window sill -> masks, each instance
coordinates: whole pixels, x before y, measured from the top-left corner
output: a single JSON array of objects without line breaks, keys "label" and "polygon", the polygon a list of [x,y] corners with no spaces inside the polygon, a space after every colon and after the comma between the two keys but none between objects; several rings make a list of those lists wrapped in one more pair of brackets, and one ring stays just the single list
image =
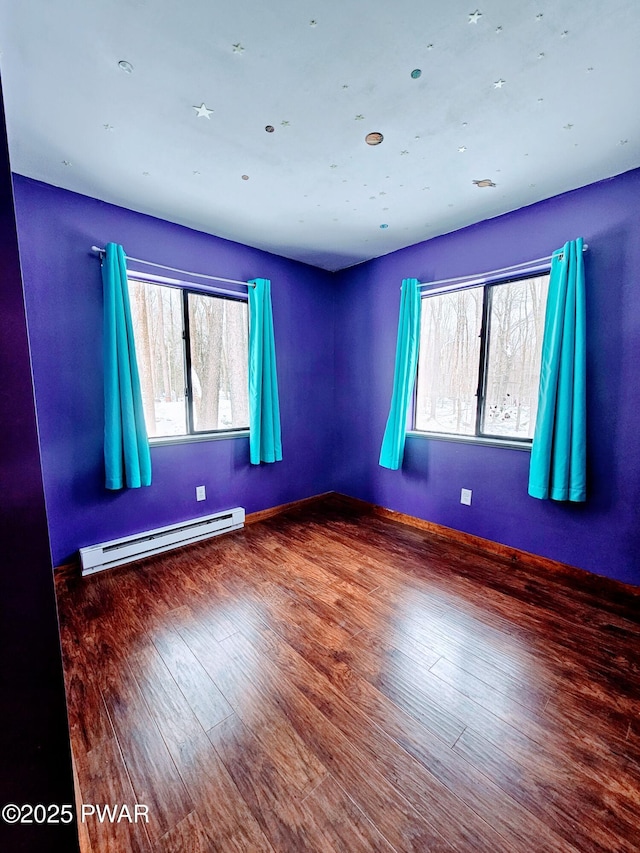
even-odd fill
[{"label": "window sill", "polygon": [[249,438],[249,429],[241,430],[223,431],[189,435],[159,437],[149,439],[149,443],[150,447],[195,443],[230,439],[245,438]]},{"label": "window sill", "polygon": [[525,441],[473,436],[462,436],[439,433],[424,432],[415,430],[411,430],[406,433],[408,437],[441,441],[496,447],[519,450],[520,451],[531,452],[532,442],[529,440]]}]

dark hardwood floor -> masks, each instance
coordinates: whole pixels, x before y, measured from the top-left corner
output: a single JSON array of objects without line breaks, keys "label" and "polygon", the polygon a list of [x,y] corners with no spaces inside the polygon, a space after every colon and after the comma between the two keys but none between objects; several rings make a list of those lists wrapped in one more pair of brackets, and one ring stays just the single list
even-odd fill
[{"label": "dark hardwood floor", "polygon": [[577,582],[475,553],[431,534],[328,500],[187,549],[86,579],[60,578],[58,592],[72,744],[80,800],[90,803],[146,804],[150,823],[109,823],[90,816],[80,830],[84,852],[317,851],[472,851],[476,853],[630,853],[640,848],[640,599],[623,593],[603,599]]}]

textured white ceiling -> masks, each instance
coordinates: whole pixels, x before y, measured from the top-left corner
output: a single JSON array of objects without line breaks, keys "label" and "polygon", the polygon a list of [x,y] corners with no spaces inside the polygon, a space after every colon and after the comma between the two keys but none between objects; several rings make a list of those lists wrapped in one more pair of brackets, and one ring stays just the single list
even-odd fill
[{"label": "textured white ceiling", "polygon": [[[296,0],[216,2],[197,0],[0,0],[0,48],[12,167],[21,174],[334,271],[640,165],[640,5],[637,0],[495,0],[393,0]],[[384,143],[371,148],[363,139],[372,130],[384,134]],[[480,190],[472,181],[487,178],[497,185]],[[134,66],[130,75],[118,68],[121,59]],[[212,111],[209,118],[196,114],[202,104]]]}]

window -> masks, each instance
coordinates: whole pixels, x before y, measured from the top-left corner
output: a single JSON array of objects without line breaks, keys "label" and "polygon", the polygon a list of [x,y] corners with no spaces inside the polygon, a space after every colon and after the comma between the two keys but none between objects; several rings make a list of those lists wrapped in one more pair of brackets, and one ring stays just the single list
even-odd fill
[{"label": "window", "polygon": [[431,295],[427,292],[422,298],[421,325],[413,428],[417,431],[483,439],[517,441],[530,444],[534,434],[537,405],[542,341],[549,274]]},{"label": "window", "polygon": [[138,280],[130,276],[129,281],[131,309],[147,431],[150,438],[197,435],[248,429],[249,419],[248,392],[248,307],[246,301]]}]

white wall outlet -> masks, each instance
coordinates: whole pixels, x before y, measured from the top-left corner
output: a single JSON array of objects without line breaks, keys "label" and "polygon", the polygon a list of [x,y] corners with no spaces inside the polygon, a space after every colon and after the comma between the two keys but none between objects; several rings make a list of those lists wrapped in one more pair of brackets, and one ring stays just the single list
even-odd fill
[{"label": "white wall outlet", "polygon": [[461,492],[460,503],[464,505],[470,506],[472,502],[472,490],[463,488],[462,487]]},{"label": "white wall outlet", "polygon": [[196,501],[202,501],[206,499],[206,490],[204,485],[199,485],[201,486],[196,486]]}]

